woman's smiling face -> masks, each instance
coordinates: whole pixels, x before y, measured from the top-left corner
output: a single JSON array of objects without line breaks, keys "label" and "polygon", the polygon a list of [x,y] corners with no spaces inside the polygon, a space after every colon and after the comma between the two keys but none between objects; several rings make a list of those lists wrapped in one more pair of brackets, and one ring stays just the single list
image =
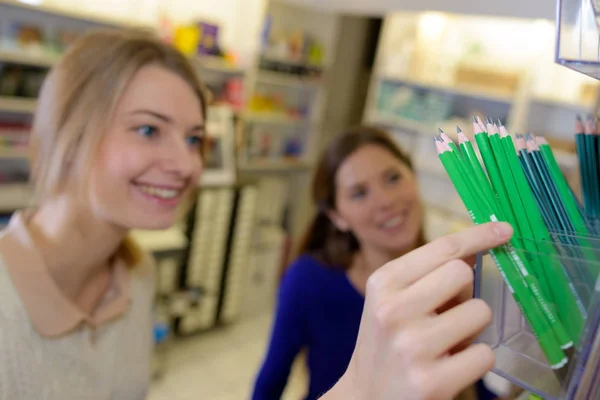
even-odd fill
[{"label": "woman's smiling face", "polygon": [[393,254],[400,254],[412,250],[417,243],[422,223],[422,209],[416,177],[409,167],[384,147],[376,144],[368,144],[361,147],[346,158],[337,171],[335,182],[336,201],[334,210],[330,211],[330,218],[340,230],[352,232],[363,249],[367,247]]},{"label": "woman's smiling face", "polygon": [[129,84],[117,106],[113,120],[101,143],[99,151],[91,169],[89,187],[93,213],[99,217],[127,229],[163,229],[171,226],[176,220],[178,207],[182,199],[197,186],[202,169],[200,146],[205,133],[200,101],[190,86],[179,76],[160,66],[149,65],[139,70]]}]

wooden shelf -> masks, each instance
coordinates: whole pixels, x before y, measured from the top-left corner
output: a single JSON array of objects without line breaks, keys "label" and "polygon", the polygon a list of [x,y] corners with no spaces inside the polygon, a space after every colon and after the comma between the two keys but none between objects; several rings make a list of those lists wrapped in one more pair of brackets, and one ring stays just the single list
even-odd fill
[{"label": "wooden shelf", "polygon": [[18,64],[51,68],[60,58],[60,56],[56,54],[47,54],[39,52],[33,52],[24,50],[12,49],[0,49],[0,63],[4,62]]},{"label": "wooden shelf", "polygon": [[11,97],[0,97],[0,113],[3,112],[13,113],[28,114],[34,113],[36,109],[36,100],[34,99]]},{"label": "wooden shelf", "polygon": [[18,184],[0,184],[0,211],[8,212],[13,211],[27,207],[30,203],[33,195],[33,191],[27,184],[22,183]]}]

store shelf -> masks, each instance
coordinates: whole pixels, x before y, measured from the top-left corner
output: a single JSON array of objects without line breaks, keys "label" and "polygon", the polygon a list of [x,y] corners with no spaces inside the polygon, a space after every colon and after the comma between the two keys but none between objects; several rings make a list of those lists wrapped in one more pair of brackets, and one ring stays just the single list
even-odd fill
[{"label": "store shelf", "polygon": [[384,113],[371,112],[368,119],[369,122],[375,124],[379,124],[412,132],[416,132],[420,134],[429,134],[433,135],[436,131],[434,124],[428,124],[421,122],[397,116],[388,115],[382,114]]},{"label": "store shelf", "polygon": [[422,82],[417,80],[386,76],[380,76],[379,78],[381,82],[388,82],[399,83],[410,87],[426,89],[445,93],[459,95],[467,97],[475,98],[509,104],[513,102],[513,97],[509,95],[490,92],[484,92],[478,89],[470,87],[454,85],[447,85]]},{"label": "store shelf", "polygon": [[28,158],[28,153],[27,149],[17,148],[19,149],[14,149],[0,148],[0,160],[12,159],[17,160],[27,160]]},{"label": "store shelf", "polygon": [[31,11],[35,11],[56,16],[85,21],[98,24],[116,27],[121,27],[142,28],[154,30],[154,26],[152,24],[127,18],[117,17],[99,16],[97,13],[90,10],[78,10],[73,7],[59,6],[44,4],[29,4],[25,2],[17,0],[0,0],[0,6],[5,5],[12,6]]},{"label": "store shelf", "polygon": [[584,113],[590,112],[593,106],[592,104],[587,104],[570,101],[566,101],[558,99],[554,99],[546,97],[534,97],[532,100],[533,103],[547,106],[559,108],[572,110],[577,112]]},{"label": "store shelf", "polygon": [[257,81],[262,84],[266,84],[296,88],[318,88],[322,83],[322,79],[306,78],[284,73],[261,70],[258,75]]},{"label": "store shelf", "polygon": [[314,64],[306,62],[293,60],[285,58],[276,57],[268,56],[261,56],[261,61],[285,64],[286,65],[302,67],[311,68],[316,68],[321,70],[321,71],[325,69],[323,65],[319,64]]},{"label": "store shelf", "polygon": [[299,118],[286,115],[287,114],[280,113],[258,112],[247,111],[243,113],[242,117],[245,121],[257,123],[277,125],[288,125],[292,126],[297,125],[302,125],[308,123],[308,119],[304,118]]},{"label": "store shelf", "polygon": [[21,50],[4,49],[0,49],[0,63],[10,63],[49,68],[53,66],[60,58],[60,56],[55,54],[46,54],[39,52],[33,52]]},{"label": "store shelf", "polygon": [[186,248],[188,244],[185,234],[176,226],[168,229],[156,231],[136,230],[132,231],[133,238],[146,250],[154,252],[177,250],[181,250]]},{"label": "store shelf", "polygon": [[4,212],[17,210],[28,206],[32,198],[33,192],[31,188],[26,184],[0,184],[0,211]]},{"label": "store shelf", "polygon": [[239,168],[242,172],[256,173],[273,172],[288,172],[305,171],[311,169],[312,165],[308,162],[295,160],[290,160],[288,161],[259,161],[241,164]]},{"label": "store shelf", "polygon": [[25,98],[9,97],[4,97],[0,96],[0,112],[19,113],[23,113],[27,114],[35,112],[36,106],[36,100],[32,99]]},{"label": "store shelf", "polygon": [[233,65],[222,57],[205,55],[195,57],[194,60],[200,68],[234,75],[242,75],[246,73],[245,69],[237,65]]},{"label": "store shelf", "polygon": [[[441,179],[449,179],[448,175],[443,168],[437,168],[432,165],[431,166],[431,162],[422,162],[424,161],[415,163],[415,170],[418,172],[426,173]],[[438,161],[436,157],[434,161]]]}]

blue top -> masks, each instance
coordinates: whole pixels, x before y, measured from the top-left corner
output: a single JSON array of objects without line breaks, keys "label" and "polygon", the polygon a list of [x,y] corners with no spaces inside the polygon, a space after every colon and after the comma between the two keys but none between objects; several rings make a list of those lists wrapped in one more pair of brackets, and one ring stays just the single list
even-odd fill
[{"label": "blue top", "polygon": [[[353,353],[357,337],[364,305],[364,296],[355,289],[343,270],[325,266],[310,256],[302,254],[287,270],[281,283],[276,313],[269,346],[265,359],[256,381],[252,400],[277,400],[281,397],[287,382],[293,362],[301,350],[307,350],[307,364],[310,382],[306,400],[316,400],[333,386],[345,372]],[[478,390],[481,400],[495,398],[478,383]]]}]

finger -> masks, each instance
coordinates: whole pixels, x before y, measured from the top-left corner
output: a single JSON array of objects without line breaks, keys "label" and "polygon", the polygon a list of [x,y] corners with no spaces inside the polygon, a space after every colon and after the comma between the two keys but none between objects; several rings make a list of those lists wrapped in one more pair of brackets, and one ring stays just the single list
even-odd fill
[{"label": "finger", "polygon": [[451,350],[475,335],[487,326],[491,320],[491,310],[482,300],[472,299],[441,315],[422,319],[415,322],[400,332],[395,339],[394,345],[400,355],[411,362],[430,361],[449,354]]},{"label": "finger", "polygon": [[508,241],[512,235],[513,231],[512,227],[506,223],[495,222],[481,225],[450,235],[440,238],[434,241],[408,253],[402,257],[388,263],[369,277],[369,286],[374,286],[379,290],[386,287],[395,289],[407,287],[443,264],[454,259],[462,259],[498,246]]},{"label": "finger", "polygon": [[474,276],[473,271],[467,264],[460,260],[453,260],[446,263],[426,276],[419,280],[402,291],[397,292],[392,295],[388,307],[391,314],[400,321],[405,321],[416,316],[421,316],[433,313],[439,308],[450,301],[459,297],[464,290],[472,286]]},{"label": "finger", "polygon": [[475,337],[488,326],[492,319],[492,312],[488,305],[481,299],[471,299],[444,313],[432,318],[431,324],[431,328],[425,331],[425,335],[431,338],[431,343],[428,356],[436,357],[444,355],[469,340],[471,340]]},{"label": "finger", "polygon": [[471,283],[464,288],[457,296],[437,309],[436,312],[440,314],[448,310],[473,298],[474,288],[473,280]]},{"label": "finger", "polygon": [[482,344],[475,344],[463,351],[454,355],[439,359],[432,367],[432,388],[431,398],[453,398],[466,388],[473,384],[493,368],[494,364],[494,355],[489,346]]}]

